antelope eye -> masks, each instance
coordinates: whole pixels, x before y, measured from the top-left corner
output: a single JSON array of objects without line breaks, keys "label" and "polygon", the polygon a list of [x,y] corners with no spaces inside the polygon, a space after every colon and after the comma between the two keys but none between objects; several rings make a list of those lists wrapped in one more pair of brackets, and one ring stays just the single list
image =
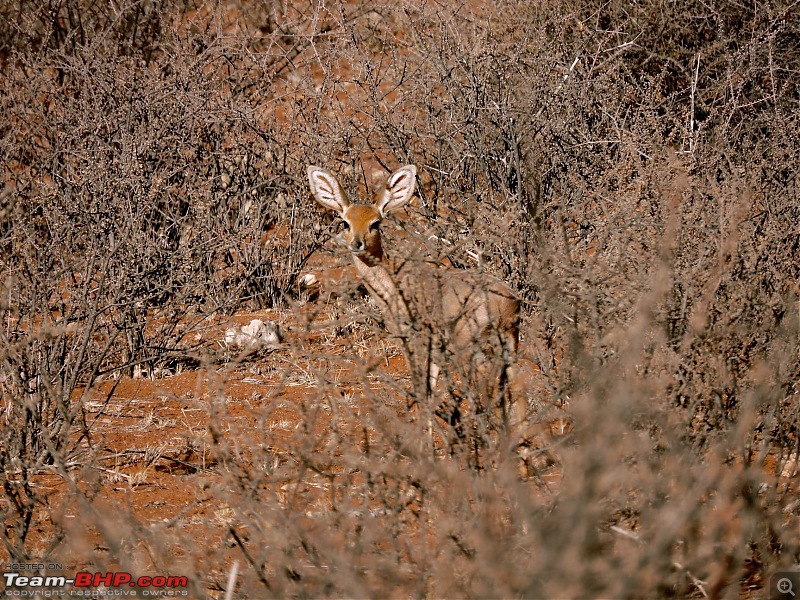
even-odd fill
[{"label": "antelope eye", "polygon": [[380,227],[380,222],[378,221],[376,221],[370,224],[370,230],[373,231],[379,231]]},{"label": "antelope eye", "polygon": [[346,221],[341,221],[341,227],[345,230],[349,230],[350,228],[350,226],[348,222]]}]

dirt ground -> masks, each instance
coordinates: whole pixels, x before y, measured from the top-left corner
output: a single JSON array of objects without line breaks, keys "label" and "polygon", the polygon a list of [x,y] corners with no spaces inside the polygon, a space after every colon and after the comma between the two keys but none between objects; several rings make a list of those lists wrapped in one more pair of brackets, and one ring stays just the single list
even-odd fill
[{"label": "dirt ground", "polygon": [[[362,453],[372,434],[358,416],[365,405],[379,395],[392,413],[401,418],[406,411],[401,388],[409,383],[402,354],[383,332],[370,325],[347,324],[347,300],[322,294],[315,302],[300,302],[292,310],[240,312],[229,318],[215,318],[193,336],[199,347],[197,367],[105,379],[90,389],[76,392],[83,397],[85,427],[75,427],[78,463],[93,464],[76,478],[86,496],[94,499],[91,505],[74,502],[76,497],[60,475],[42,475],[36,483],[49,491],[49,506],[42,507],[41,518],[32,529],[34,554],[47,555],[57,529],[68,539],[49,561],[64,568],[60,572],[68,577],[82,571],[98,572],[98,565],[105,565],[108,571],[131,569],[134,564],[143,573],[164,574],[164,563],[148,553],[146,542],[127,565],[113,559],[119,548],[109,548],[110,540],[119,539],[119,528],[129,529],[133,538],[150,529],[159,532],[158,546],[173,557],[169,575],[184,575],[176,565],[203,562],[206,554],[224,558],[206,577],[208,594],[221,590],[233,562],[242,560],[241,549],[230,526],[238,521],[234,510],[222,499],[233,470],[220,461],[220,439],[254,470],[262,461],[272,461],[274,467],[291,459],[296,448],[309,446],[302,438],[326,438],[335,422],[339,433],[349,429],[351,451]],[[239,329],[256,319],[279,326],[283,340],[278,346],[249,353],[225,346],[226,332]],[[331,507],[322,486],[315,490],[312,476],[302,484],[263,483],[282,505],[320,503],[326,509]],[[536,483],[530,483],[531,494],[543,494],[542,483],[556,490],[560,476],[556,465],[541,459]],[[314,407],[329,381],[334,381],[341,405]],[[556,437],[569,431],[567,418],[551,420],[548,430]],[[318,269],[319,277],[340,280],[348,271]],[[535,368],[529,368],[522,386],[534,385]],[[314,423],[303,422],[303,415],[314,417]],[[85,530],[87,522],[97,525]],[[364,395],[365,384],[372,392]]]}]

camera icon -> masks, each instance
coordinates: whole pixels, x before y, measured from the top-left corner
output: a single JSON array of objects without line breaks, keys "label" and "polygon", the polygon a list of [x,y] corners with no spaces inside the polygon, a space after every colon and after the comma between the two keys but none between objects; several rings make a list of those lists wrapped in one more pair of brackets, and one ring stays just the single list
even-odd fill
[{"label": "camera icon", "polygon": [[800,572],[777,572],[770,577],[769,600],[800,600]]}]

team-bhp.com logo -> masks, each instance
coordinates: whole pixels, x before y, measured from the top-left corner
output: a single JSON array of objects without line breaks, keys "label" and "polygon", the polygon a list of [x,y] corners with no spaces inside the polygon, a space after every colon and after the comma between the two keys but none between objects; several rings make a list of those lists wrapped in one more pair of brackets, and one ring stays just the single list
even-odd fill
[{"label": "team-bhp.com logo", "polygon": [[184,576],[144,576],[134,577],[131,573],[125,572],[94,573],[80,572],[73,577],[45,575],[24,575],[17,572],[4,572],[3,576],[5,585],[4,596],[11,597],[120,597],[124,596],[135,597],[143,596],[166,597],[188,597],[188,578]]}]

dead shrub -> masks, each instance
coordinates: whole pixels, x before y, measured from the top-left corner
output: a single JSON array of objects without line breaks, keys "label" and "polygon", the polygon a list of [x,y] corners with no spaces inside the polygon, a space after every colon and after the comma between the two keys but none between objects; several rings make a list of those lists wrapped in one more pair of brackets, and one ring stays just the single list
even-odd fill
[{"label": "dead shrub", "polygon": [[[128,5],[25,2],[0,8],[0,163],[3,187],[0,211],[0,441],[2,541],[13,562],[58,561],[77,540],[41,477],[55,472],[83,523],[105,541],[105,555],[90,552],[84,566],[138,569],[144,563],[191,574],[193,593],[220,596],[233,560],[240,563],[236,592],[242,596],[727,596],[763,592],[772,573],[798,569],[797,439],[800,368],[800,199],[798,195],[798,22],[790,2],[752,6],[685,1],[669,4],[513,3],[460,6],[383,3],[228,5],[182,2]],[[386,225],[387,247],[459,268],[477,266],[511,285],[524,304],[522,363],[529,365],[527,439],[509,438],[486,426],[477,407],[459,423],[439,418],[437,408],[486,404],[466,374],[448,370],[430,402],[392,366],[399,354],[376,324],[381,318],[353,287],[339,309],[312,306],[272,355],[225,363],[211,344],[194,336],[221,315],[270,306],[296,311],[295,280],[315,260],[331,265],[326,246],[332,227],[310,202],[304,174],[309,163],[341,173],[350,190],[364,192],[381,175],[409,162],[418,165],[418,202],[397,226]],[[199,548],[185,514],[143,526],[134,511],[121,513],[115,530],[92,507],[102,493],[103,430],[116,384],[102,388],[106,405],[89,411],[86,404],[105,379],[197,368],[210,383],[185,401],[208,415],[209,465],[186,479],[188,507],[214,504],[217,515],[201,522],[211,541]],[[252,371],[265,384],[239,407],[229,391]],[[321,338],[315,324],[328,311],[340,337]],[[444,327],[430,313],[417,323],[421,336]],[[470,427],[481,448],[460,445],[457,427]],[[429,421],[436,431],[436,452],[424,443]],[[518,454],[529,458],[529,477],[519,478]],[[570,425],[552,435],[557,417]],[[428,412],[409,416],[414,401]],[[47,522],[47,544],[36,532]]]}]

